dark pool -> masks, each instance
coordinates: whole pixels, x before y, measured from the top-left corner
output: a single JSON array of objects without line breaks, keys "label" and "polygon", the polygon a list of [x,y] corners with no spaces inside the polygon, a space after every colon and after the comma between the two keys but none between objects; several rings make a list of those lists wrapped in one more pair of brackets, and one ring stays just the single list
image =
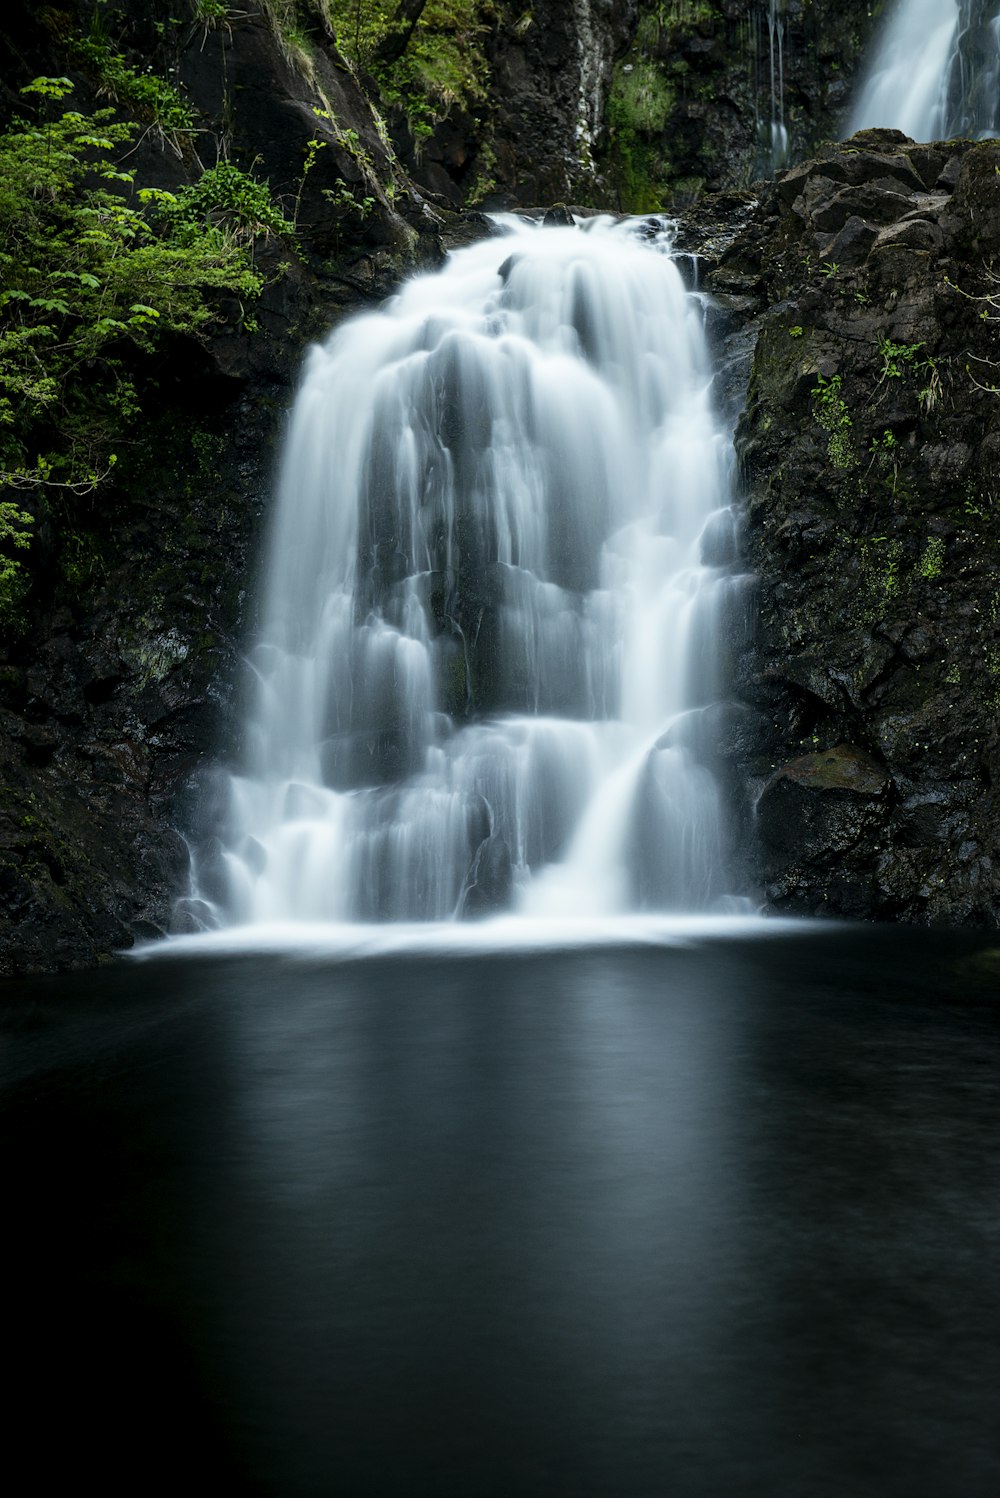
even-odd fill
[{"label": "dark pool", "polygon": [[6,1470],[30,1472],[25,1494],[95,1485],[103,1492],[536,1498],[731,1498],[995,1498],[1000,1489],[1000,939],[833,927],[775,938],[706,940],[683,949],[322,961],[267,957],[160,961],[3,989],[4,1363],[15,1385],[4,1399]]}]

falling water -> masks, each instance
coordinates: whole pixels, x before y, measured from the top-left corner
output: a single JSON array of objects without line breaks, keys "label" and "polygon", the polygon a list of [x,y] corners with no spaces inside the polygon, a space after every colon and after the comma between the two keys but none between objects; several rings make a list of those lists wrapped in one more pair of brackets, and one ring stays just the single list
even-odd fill
[{"label": "falling water", "polygon": [[768,11],[769,64],[770,84],[770,139],[772,172],[784,164],[788,153],[788,137],[784,115],[784,36],[785,28],[783,0],[769,0]]},{"label": "falling water", "polygon": [[[789,148],[789,137],[785,119],[784,58],[786,28],[785,13],[785,0],[751,0],[747,31],[750,65],[750,89],[753,102],[755,130],[758,142],[757,167],[761,172],[773,174],[787,162]],[[762,97],[766,94],[767,104],[762,107]]]},{"label": "falling water", "polygon": [[916,140],[924,141],[962,136],[980,139],[1000,134],[1000,0],[898,0],[884,31],[873,62],[848,123],[848,132],[875,126],[898,128]]},{"label": "falling water", "polygon": [[696,755],[719,691],[720,630],[738,604],[727,438],[713,410],[700,302],[685,290],[662,224],[544,227],[508,217],[504,233],[455,253],[441,272],[412,279],[385,310],[357,318],[312,352],[292,417],[271,546],[261,642],[252,657],[256,686],[242,773],[231,777],[224,834],[198,865],[195,909],[215,922],[442,920],[512,909],[528,916],[588,918],[640,910],[724,910],[729,880],[719,786]]}]

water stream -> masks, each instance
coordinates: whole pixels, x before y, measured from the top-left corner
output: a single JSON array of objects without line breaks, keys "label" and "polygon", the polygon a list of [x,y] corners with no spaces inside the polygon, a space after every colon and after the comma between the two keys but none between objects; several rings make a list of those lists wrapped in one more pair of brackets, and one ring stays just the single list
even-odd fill
[{"label": "water stream", "polygon": [[899,0],[889,16],[848,122],[848,134],[867,127],[893,127],[920,141],[957,137],[986,138],[1000,134],[1000,0]]},{"label": "water stream", "polygon": [[714,411],[701,305],[670,258],[668,226],[593,220],[578,227],[545,227],[508,217],[502,233],[455,253],[439,273],[413,278],[386,309],[350,321],[311,354],[290,427],[271,546],[244,765],[231,777],[222,839],[201,855],[187,914],[205,923],[437,921],[509,910],[540,920],[598,918],[642,910],[703,911],[731,908],[732,883],[719,787],[697,751],[719,690],[720,639],[740,608],[727,434]]}]

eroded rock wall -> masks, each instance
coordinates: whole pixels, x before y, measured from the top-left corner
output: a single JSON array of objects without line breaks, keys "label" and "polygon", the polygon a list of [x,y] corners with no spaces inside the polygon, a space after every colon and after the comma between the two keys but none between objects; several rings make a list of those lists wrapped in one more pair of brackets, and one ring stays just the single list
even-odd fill
[{"label": "eroded rock wall", "polygon": [[542,0],[517,16],[512,12],[497,29],[491,48],[493,112],[488,131],[487,151],[495,191],[522,205],[545,205],[562,202],[612,204],[608,187],[595,173],[595,151],[603,133],[606,104],[615,60],[624,51],[638,17],[638,0]]}]

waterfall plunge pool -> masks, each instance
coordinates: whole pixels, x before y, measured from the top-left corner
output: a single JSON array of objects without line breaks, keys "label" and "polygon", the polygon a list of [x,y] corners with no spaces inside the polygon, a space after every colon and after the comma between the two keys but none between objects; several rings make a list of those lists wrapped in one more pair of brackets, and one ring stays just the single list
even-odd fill
[{"label": "waterfall plunge pool", "polygon": [[97,1473],[107,1493],[176,1492],[182,1484],[224,1494],[564,1498],[845,1498],[991,1498],[1000,1488],[996,1395],[1000,1382],[1000,1161],[996,935],[814,925],[780,930],[760,921],[754,933],[688,928],[684,946],[549,952],[423,953],[344,960],[253,954],[123,963],[96,973],[8,982],[2,1051],[9,1469],[30,1470],[38,1490]]}]

